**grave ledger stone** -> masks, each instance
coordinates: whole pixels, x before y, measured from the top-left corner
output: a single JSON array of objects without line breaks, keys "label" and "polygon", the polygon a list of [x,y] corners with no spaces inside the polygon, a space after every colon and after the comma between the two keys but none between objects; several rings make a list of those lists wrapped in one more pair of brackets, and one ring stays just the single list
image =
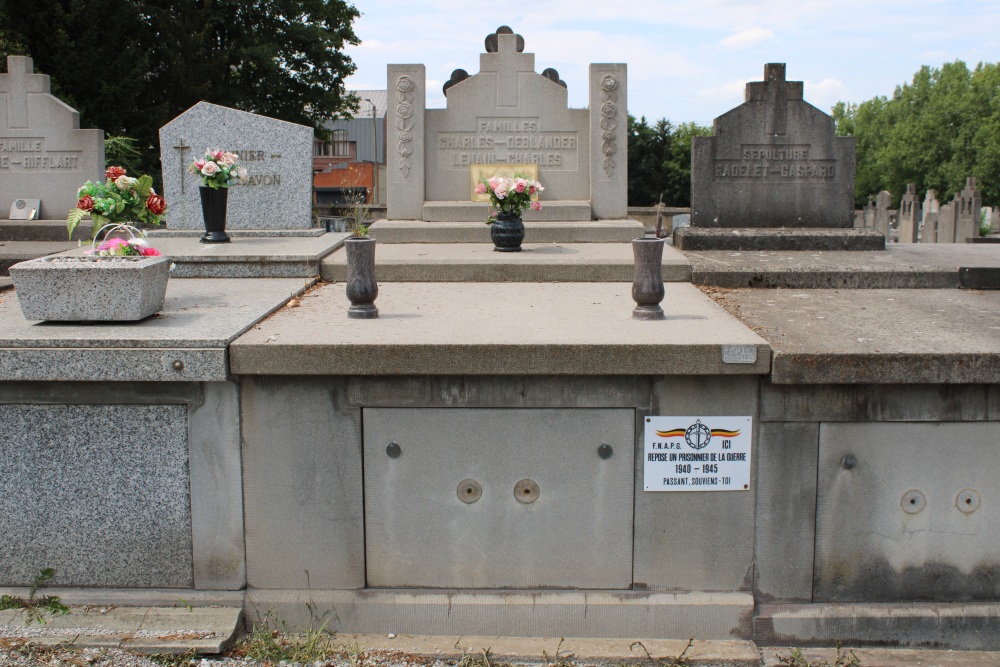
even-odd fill
[{"label": "grave ledger stone", "polygon": [[6,215],[14,201],[21,199],[39,199],[41,208],[39,218],[61,219],[76,205],[78,188],[86,181],[104,178],[104,132],[98,129],[80,129],[79,113],[51,94],[48,75],[34,74],[31,57],[7,56],[7,72],[0,75],[0,216]]},{"label": "grave ledger stone", "polygon": [[847,228],[852,226],[856,151],[854,137],[836,137],[833,118],[803,100],[803,82],[785,80],[785,64],[765,64],[764,81],[747,83],[744,103],[714,120],[714,136],[695,137],[692,152],[692,227],[775,227]]},{"label": "grave ledger stone", "polygon": [[232,185],[228,200],[227,230],[252,230],[301,229],[311,227],[313,130],[309,127],[200,101],[159,130],[164,192],[170,207],[167,214],[167,226],[174,230],[204,230],[199,191],[200,177],[187,171],[188,165],[208,149],[222,149],[237,153],[249,173],[249,181],[244,185]]},{"label": "grave ledger stone", "polygon": [[590,69],[590,109],[568,109],[566,84],[552,68],[536,74],[534,54],[523,52],[524,39],[504,26],[487,38],[486,52],[480,55],[480,72],[472,75],[457,69],[445,85],[447,109],[426,109],[426,73],[424,65],[388,65],[389,186],[387,211],[389,220],[482,221],[488,208],[482,203],[470,201],[470,174],[475,165],[537,164],[538,178],[546,188],[541,198],[543,207],[539,212],[526,212],[526,220],[626,219],[627,215],[627,129],[626,68],[625,64],[591,64]]}]

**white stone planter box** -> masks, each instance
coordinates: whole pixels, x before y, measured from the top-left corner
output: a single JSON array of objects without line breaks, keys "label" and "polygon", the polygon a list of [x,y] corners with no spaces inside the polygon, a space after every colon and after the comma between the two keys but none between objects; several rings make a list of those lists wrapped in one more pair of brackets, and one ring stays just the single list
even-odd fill
[{"label": "white stone planter box", "polygon": [[170,259],[166,257],[73,257],[61,256],[35,259],[13,265],[9,270],[23,314],[29,320],[72,321],[137,321],[149,316],[162,309],[169,275]]}]

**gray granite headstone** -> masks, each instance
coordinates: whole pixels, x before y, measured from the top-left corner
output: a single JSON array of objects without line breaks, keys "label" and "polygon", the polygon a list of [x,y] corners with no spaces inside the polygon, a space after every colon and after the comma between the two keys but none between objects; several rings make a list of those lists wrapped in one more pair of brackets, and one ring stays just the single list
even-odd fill
[{"label": "gray granite headstone", "polygon": [[954,199],[951,203],[940,206],[938,217],[937,243],[955,243],[957,211],[957,203]]},{"label": "gray granite headstone", "polygon": [[31,57],[7,56],[7,72],[0,75],[0,216],[9,211],[13,202],[18,199],[37,199],[41,201],[40,218],[64,219],[69,210],[76,206],[78,189],[88,180],[102,180],[104,171],[104,132],[97,129],[80,129],[79,113],[51,94],[48,75],[34,74]]},{"label": "gray granite headstone", "polygon": [[302,229],[311,227],[313,175],[312,168],[313,130],[308,127],[201,101],[161,128],[159,132],[165,197],[168,203],[167,226],[171,229],[204,229],[199,190],[200,176],[186,172],[188,165],[208,149],[221,149],[237,153],[249,173],[247,185],[233,185],[229,190],[227,228],[238,230]]},{"label": "gray granite headstone", "polygon": [[713,136],[695,137],[692,150],[692,227],[810,227],[847,228],[853,225],[853,213],[856,146],[854,137],[836,137],[833,118],[803,100],[803,82],[785,81],[785,64],[765,64],[764,81],[747,83],[745,103],[715,119]]},{"label": "gray granite headstone", "polygon": [[911,183],[907,185],[906,193],[902,196],[899,211],[899,243],[916,243],[922,216],[921,200],[916,193],[916,185]]},{"label": "gray granite headstone", "polygon": [[0,405],[0,523],[0,586],[25,586],[45,566],[56,570],[52,584],[68,586],[142,587],[192,587],[192,538],[186,406],[176,405]]}]

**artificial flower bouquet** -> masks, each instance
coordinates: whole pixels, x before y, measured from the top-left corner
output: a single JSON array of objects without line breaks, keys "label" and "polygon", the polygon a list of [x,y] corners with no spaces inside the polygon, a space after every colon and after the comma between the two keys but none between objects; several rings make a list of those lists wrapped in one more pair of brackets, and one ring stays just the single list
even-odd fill
[{"label": "artificial flower bouquet", "polygon": [[204,158],[194,159],[187,170],[191,173],[200,175],[202,186],[214,189],[221,188],[228,188],[235,181],[246,183],[248,179],[248,174],[246,169],[238,163],[239,156],[237,154],[221,150],[206,149]]},{"label": "artificial flower bouquet", "polygon": [[525,209],[530,208],[537,211],[541,209],[541,203],[537,201],[532,201],[531,197],[545,190],[538,181],[524,178],[516,174],[513,178],[495,176],[480,182],[477,186],[475,192],[479,195],[488,194],[492,206],[495,210],[487,222],[492,222],[496,212],[511,214],[520,217]]},{"label": "artificial flower bouquet", "polygon": [[157,249],[149,246],[145,239],[138,237],[134,237],[127,240],[119,238],[106,239],[92,248],[84,251],[86,255],[105,257],[156,256],[162,255]]},{"label": "artificial flower bouquet", "polygon": [[156,193],[152,186],[152,176],[144,175],[137,178],[129,177],[125,169],[119,166],[111,166],[106,169],[104,182],[96,183],[88,180],[78,191],[78,206],[70,211],[67,218],[67,227],[70,240],[83,217],[89,215],[92,219],[96,237],[96,231],[107,224],[119,224],[133,222],[141,222],[157,226],[162,223],[167,207],[164,198]]}]

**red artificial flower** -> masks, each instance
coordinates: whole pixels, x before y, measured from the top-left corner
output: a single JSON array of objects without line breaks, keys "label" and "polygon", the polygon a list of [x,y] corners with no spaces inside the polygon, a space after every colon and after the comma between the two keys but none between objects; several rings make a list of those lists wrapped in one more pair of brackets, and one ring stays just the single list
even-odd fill
[{"label": "red artificial flower", "polygon": [[93,198],[89,195],[85,195],[78,200],[77,207],[78,208],[84,211],[92,211],[94,204]]},{"label": "red artificial flower", "polygon": [[163,197],[154,193],[149,196],[145,204],[146,208],[154,215],[162,215],[166,209],[166,204]]},{"label": "red artificial flower", "polygon": [[141,256],[160,256],[160,252],[156,249],[151,247],[142,247],[138,250]]},{"label": "red artificial flower", "polygon": [[111,166],[106,169],[106,178],[113,181],[121,176],[126,174],[126,170],[119,166]]}]

